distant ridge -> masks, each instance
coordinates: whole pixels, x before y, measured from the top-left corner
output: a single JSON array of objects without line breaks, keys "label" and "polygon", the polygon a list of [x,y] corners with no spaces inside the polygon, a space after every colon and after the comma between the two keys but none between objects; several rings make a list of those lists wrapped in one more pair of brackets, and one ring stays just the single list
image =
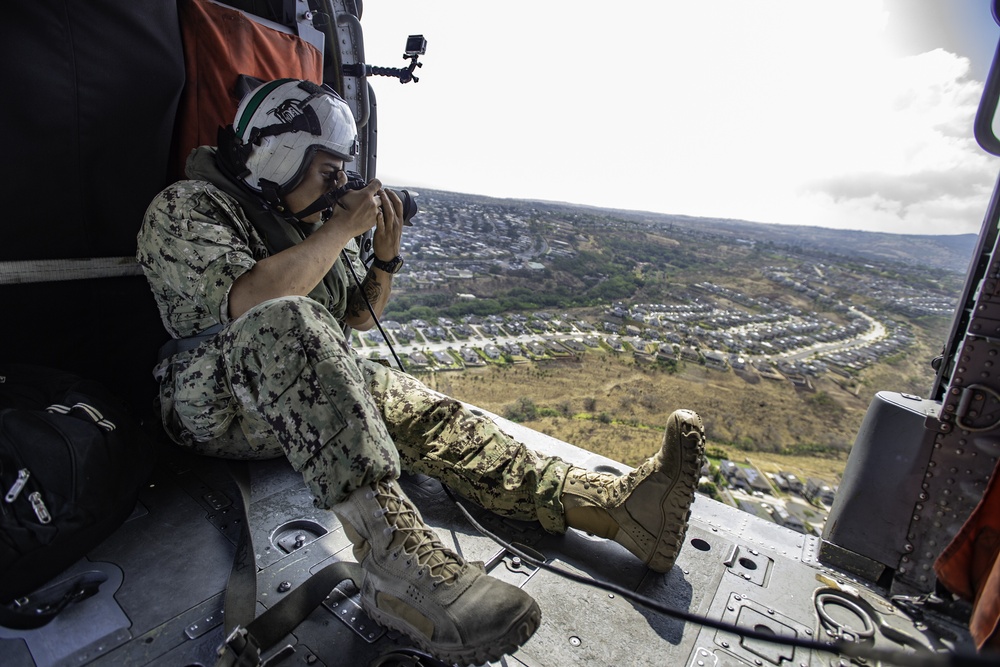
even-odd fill
[{"label": "distant ridge", "polygon": [[811,226],[754,222],[736,219],[704,217],[607,208],[546,200],[505,198],[421,188],[413,188],[418,192],[434,193],[437,197],[459,201],[482,202],[554,212],[586,212],[617,217],[624,220],[649,224],[655,227],[672,225],[701,231],[731,235],[734,239],[769,244],[782,248],[836,255],[874,264],[899,263],[964,274],[968,269],[978,240],[977,234],[943,235],[924,235],[837,229]]},{"label": "distant ridge", "polygon": [[924,266],[956,273],[967,273],[979,237],[974,234],[950,235],[922,235],[835,229],[800,225],[785,225],[710,218],[689,218],[685,221],[675,220],[676,224],[692,226],[710,224],[713,231],[725,230],[745,239],[794,248],[810,249],[878,264],[897,262],[913,266]]}]

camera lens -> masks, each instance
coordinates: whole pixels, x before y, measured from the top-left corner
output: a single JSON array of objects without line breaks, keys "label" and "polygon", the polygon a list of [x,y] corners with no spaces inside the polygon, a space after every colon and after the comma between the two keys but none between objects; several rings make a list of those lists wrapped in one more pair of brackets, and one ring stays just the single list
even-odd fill
[{"label": "camera lens", "polygon": [[411,219],[418,213],[418,207],[415,200],[416,194],[412,195],[406,190],[401,190],[400,192],[403,208],[403,222],[408,225],[412,225]]}]

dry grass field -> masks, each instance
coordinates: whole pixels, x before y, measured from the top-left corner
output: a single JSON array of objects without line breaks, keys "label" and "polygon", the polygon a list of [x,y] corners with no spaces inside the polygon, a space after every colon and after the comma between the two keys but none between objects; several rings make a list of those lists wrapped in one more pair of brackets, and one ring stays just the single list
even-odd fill
[{"label": "dry grass field", "polygon": [[844,469],[849,451],[869,403],[876,391],[885,390],[927,395],[934,378],[928,362],[933,355],[930,344],[919,343],[906,354],[867,370],[852,382],[832,375],[814,381],[812,388],[796,388],[789,382],[762,378],[756,375],[712,370],[696,364],[683,362],[675,375],[658,366],[634,360],[631,354],[591,350],[577,359],[522,364],[425,375],[423,379],[438,390],[506,417],[522,413],[522,424],[634,467],[659,446],[665,417],[676,408],[694,409],[703,418],[710,446],[724,449],[733,460],[750,459],[765,471],[787,470],[804,478],[815,476],[836,482]]}]

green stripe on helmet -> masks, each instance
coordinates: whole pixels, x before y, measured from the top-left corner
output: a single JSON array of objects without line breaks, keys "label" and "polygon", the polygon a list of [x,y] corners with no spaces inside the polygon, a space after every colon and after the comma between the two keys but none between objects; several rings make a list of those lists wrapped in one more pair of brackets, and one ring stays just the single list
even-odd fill
[{"label": "green stripe on helmet", "polygon": [[297,81],[296,79],[288,78],[276,80],[264,85],[256,92],[248,103],[241,117],[238,121],[235,131],[237,137],[242,137],[247,125],[260,105],[273,90],[286,83]]}]

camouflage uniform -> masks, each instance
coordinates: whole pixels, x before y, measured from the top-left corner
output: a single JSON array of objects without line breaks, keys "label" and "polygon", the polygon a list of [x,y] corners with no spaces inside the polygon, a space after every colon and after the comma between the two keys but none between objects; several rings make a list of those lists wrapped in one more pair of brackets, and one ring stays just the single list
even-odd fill
[{"label": "camouflage uniform", "polygon": [[538,521],[553,533],[566,530],[560,497],[569,465],[557,458],[542,457],[501,431],[490,419],[474,414],[457,401],[433,391],[410,376],[357,356],[346,339],[340,322],[346,309],[346,274],[341,257],[325,282],[307,297],[286,297],[263,302],[233,321],[228,316],[228,294],[232,283],[270,250],[245,210],[256,203],[245,197],[215,169],[210,150],[202,148],[192,156],[187,174],[200,180],[176,182],[152,200],[138,237],[138,258],[158,304],[164,324],[174,338],[188,338],[220,323],[225,328],[193,349],[177,353],[157,365],[163,423],[173,440],[206,454],[232,458],[268,458],[283,455],[301,472],[320,507],[331,508],[355,489],[385,477],[397,477],[401,469],[431,475],[486,508],[508,517]]}]

